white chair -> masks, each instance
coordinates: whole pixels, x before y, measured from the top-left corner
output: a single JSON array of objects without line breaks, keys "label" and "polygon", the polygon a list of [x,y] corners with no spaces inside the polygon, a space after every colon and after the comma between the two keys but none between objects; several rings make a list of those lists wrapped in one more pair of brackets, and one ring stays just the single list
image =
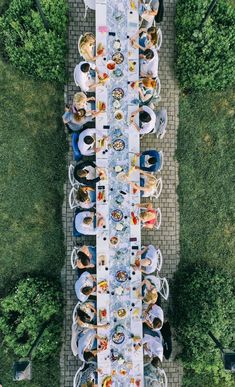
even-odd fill
[{"label": "white chair", "polygon": [[[156,270],[159,272],[160,272],[162,267],[163,261],[163,259],[162,254],[160,248],[158,248],[156,249],[157,261],[157,266]],[[143,249],[145,246],[140,247]]]},{"label": "white chair", "polygon": [[144,385],[147,386],[145,387],[154,385],[156,387],[166,387],[168,386],[168,382],[166,374],[163,368],[156,368],[155,372],[154,373],[154,377],[151,373],[151,376],[148,376],[146,373],[144,377],[145,382]]},{"label": "white chair", "polygon": [[73,324],[76,324],[77,315],[77,311],[78,307],[82,304],[81,303],[79,300],[78,302],[74,308],[72,316],[73,322]]},{"label": "white chair", "polygon": [[77,184],[77,183],[74,177],[74,170],[75,168],[73,164],[71,164],[69,165],[68,174],[69,180],[71,185],[73,186]]},{"label": "white chair", "polygon": [[157,76],[156,81],[156,85],[157,83],[154,95],[154,99],[155,98],[159,97],[161,89],[161,83],[159,78]]},{"label": "white chair", "polygon": [[77,324],[72,324],[72,329],[71,327],[72,332],[71,339],[71,348],[72,352],[75,357],[78,355],[78,351],[77,338],[80,331],[80,330]]},{"label": "white chair", "polygon": [[158,274],[156,276],[152,275],[147,275],[145,278],[149,280],[157,289],[158,293],[166,300],[168,299],[169,295],[169,285],[167,280],[165,277],[161,278]]},{"label": "white chair", "polygon": [[81,35],[78,40],[78,51],[80,56],[82,57],[82,55],[80,49],[80,44],[83,37],[83,35]]},{"label": "white chair", "polygon": [[77,207],[79,207],[79,203],[76,198],[77,191],[78,187],[73,186],[70,192],[69,197],[69,205],[71,209],[73,209]]},{"label": "white chair", "polygon": [[160,50],[160,48],[162,44],[162,32],[160,28],[158,28],[157,31],[157,38],[156,49],[159,50]]},{"label": "white chair", "polygon": [[79,247],[75,246],[72,251],[71,256],[71,263],[72,269],[75,269],[76,268],[77,254],[79,250]]},{"label": "white chair", "polygon": [[84,0],[85,12],[84,19],[86,19],[86,17],[88,9],[95,10],[96,10],[96,0]]},{"label": "white chair", "polygon": [[162,179],[161,177],[156,180],[156,184],[153,192],[151,193],[150,198],[151,200],[151,198],[155,198],[157,199],[160,195],[162,191],[163,183],[162,184]]},{"label": "white chair", "polygon": [[81,371],[84,369],[85,363],[84,361],[81,366],[77,371],[74,377],[73,382],[73,387],[80,387]]},{"label": "white chair", "polygon": [[160,161],[160,166],[157,172],[160,172],[162,169],[164,164],[164,160],[163,151],[159,151]]}]

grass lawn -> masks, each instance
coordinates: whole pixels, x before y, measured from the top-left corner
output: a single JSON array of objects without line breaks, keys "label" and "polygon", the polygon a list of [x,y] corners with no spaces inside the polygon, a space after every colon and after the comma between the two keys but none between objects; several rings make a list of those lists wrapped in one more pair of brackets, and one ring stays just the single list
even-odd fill
[{"label": "grass lawn", "polygon": [[[180,97],[180,124],[178,132],[178,141],[177,158],[179,162],[179,185],[178,190],[180,210],[180,229],[181,263],[195,262],[202,260],[212,266],[225,267],[234,275],[235,271],[235,261],[234,257],[235,247],[235,228],[234,215],[235,193],[234,189],[235,173],[234,157],[235,151],[235,134],[234,130],[235,102],[234,93],[229,91],[222,93],[194,94]],[[194,378],[190,371],[185,376],[185,385],[192,387],[204,387],[211,386],[209,381],[206,381],[205,375]],[[232,383],[218,384],[224,387],[230,387],[234,385],[234,378]]]},{"label": "grass lawn", "polygon": [[[1,215],[0,226],[1,239],[0,244],[0,291],[1,297],[8,293],[17,280],[27,274],[39,274],[58,279],[64,259],[63,230],[62,228],[61,209],[63,197],[63,183],[66,177],[65,156],[67,149],[61,116],[63,109],[63,87],[30,79],[21,75],[14,69],[0,61],[0,161],[1,169],[0,184],[1,190],[0,211]],[[53,355],[48,364],[34,363],[32,387],[59,387],[59,360],[58,353]],[[4,352],[4,347],[0,345],[0,380],[4,386],[11,387],[15,385],[11,380],[11,368],[12,356]],[[23,387],[29,383],[21,383]]]}]

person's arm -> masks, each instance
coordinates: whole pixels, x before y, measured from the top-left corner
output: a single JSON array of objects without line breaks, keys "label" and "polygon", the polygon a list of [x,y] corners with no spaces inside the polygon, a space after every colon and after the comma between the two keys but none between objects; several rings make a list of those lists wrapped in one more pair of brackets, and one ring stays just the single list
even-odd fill
[{"label": "person's arm", "polygon": [[90,97],[89,98],[88,97],[86,101],[88,102],[97,100],[96,99],[95,97]]},{"label": "person's arm", "polygon": [[141,170],[140,173],[141,174],[145,176],[150,177],[152,178],[153,176],[151,173],[147,172],[146,172],[143,170]]},{"label": "person's arm", "polygon": [[134,121],[131,121],[132,126],[134,126],[137,131],[140,132],[141,129],[140,128]]},{"label": "person's arm", "polygon": [[81,251],[87,255],[88,256],[90,256],[90,254],[88,246],[84,245],[81,249]]},{"label": "person's arm", "polygon": [[146,203],[142,203],[138,204],[137,202],[136,207],[141,208],[145,208],[150,209],[154,208],[152,207],[152,203],[150,202]]},{"label": "person's arm", "polygon": [[87,186],[86,189],[86,191],[93,191],[94,193],[95,189],[94,188]]},{"label": "person's arm", "polygon": [[143,226],[143,228],[149,229],[153,229],[154,228],[154,224],[151,224],[147,223],[149,224],[144,223]]}]

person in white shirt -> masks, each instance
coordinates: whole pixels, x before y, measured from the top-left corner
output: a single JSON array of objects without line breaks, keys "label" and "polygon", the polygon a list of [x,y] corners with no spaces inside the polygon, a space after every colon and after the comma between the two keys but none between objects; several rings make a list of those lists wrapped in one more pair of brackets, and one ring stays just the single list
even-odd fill
[{"label": "person in white shirt", "polygon": [[162,336],[160,332],[154,332],[153,335],[149,332],[147,333],[145,333],[142,342],[144,351],[144,355],[146,355],[150,357],[151,359],[155,357],[158,357],[162,363],[163,359],[163,340]]},{"label": "person in white shirt", "polygon": [[96,129],[94,128],[89,128],[87,129],[86,129],[79,134],[78,143],[78,148],[81,154],[85,156],[91,156],[95,154],[96,149],[95,145],[96,145],[95,139]]},{"label": "person in white shirt", "polygon": [[85,92],[94,91],[94,90],[98,84],[95,83],[95,74],[97,71],[97,69],[94,63],[83,61],[76,65],[74,72],[76,81],[76,85],[80,87],[83,92]]},{"label": "person in white shirt", "polygon": [[159,0],[140,0],[139,5],[139,12],[141,24],[141,28],[142,27],[148,28],[151,27],[154,21],[154,19],[158,12],[159,6]]},{"label": "person in white shirt", "polygon": [[158,52],[154,49],[147,49],[142,53],[144,54],[140,54],[140,76],[143,77],[156,78],[158,75]]},{"label": "person in white shirt", "polygon": [[[156,116],[154,112],[151,108],[147,106],[143,106],[132,113],[131,119],[130,121],[131,123],[136,129],[140,134],[146,134],[151,132],[154,130],[156,122]],[[135,117],[136,117],[139,112],[139,126],[135,121]]]},{"label": "person in white shirt", "polygon": [[96,235],[97,229],[97,227],[100,227],[104,226],[104,218],[99,214],[97,214],[96,227],[95,224],[95,213],[92,211],[81,211],[75,215],[75,227],[78,232],[85,235]]},{"label": "person in white shirt", "polygon": [[79,278],[76,282],[75,285],[75,289],[76,295],[79,301],[84,302],[86,302],[88,298],[92,293],[96,291],[96,279],[87,271],[85,271]]},{"label": "person in white shirt", "polygon": [[143,273],[148,274],[150,274],[157,270],[159,263],[159,256],[161,256],[161,252],[160,249],[156,249],[153,245],[149,245],[145,247],[140,251],[138,251],[136,255],[135,268],[140,269]]}]

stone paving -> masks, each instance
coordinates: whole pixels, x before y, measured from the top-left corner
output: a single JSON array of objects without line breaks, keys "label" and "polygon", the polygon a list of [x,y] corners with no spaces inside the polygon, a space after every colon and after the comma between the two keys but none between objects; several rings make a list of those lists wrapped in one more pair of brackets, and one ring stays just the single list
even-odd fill
[{"label": "stone paving", "polygon": [[[164,151],[164,166],[161,173],[163,181],[163,190],[161,195],[155,205],[160,207],[162,212],[162,224],[159,230],[147,230],[142,232],[142,240],[143,244],[151,243],[160,247],[163,254],[164,261],[161,275],[171,279],[179,260],[179,217],[176,190],[178,182],[178,167],[174,156],[176,147],[178,120],[178,88],[174,73],[174,55],[175,45],[174,16],[176,0],[165,0],[165,16],[161,27],[163,35],[163,43],[160,51],[159,76],[161,83],[161,100],[158,107],[166,107],[168,114],[168,123],[166,135],[163,140],[157,140],[155,135],[145,135],[141,142],[142,150],[154,148]],[[61,387],[73,387],[73,378],[78,368],[78,361],[73,355],[70,348],[72,313],[74,307],[77,302],[74,287],[76,276],[70,265],[70,255],[76,240],[72,235],[73,212],[68,206],[68,196],[71,188],[68,180],[64,189],[65,196],[62,214],[67,252],[65,265],[62,271],[62,281],[64,290],[65,306],[64,312],[65,316],[64,322],[63,345],[61,352]],[[68,0],[69,6],[69,19],[68,40],[69,44],[68,63],[69,80],[65,88],[66,103],[71,103],[74,94],[77,90],[73,80],[73,72],[75,65],[80,61],[77,49],[77,41],[82,32],[95,30],[95,15],[94,11],[89,10],[85,21],[83,0]],[[167,374],[169,387],[180,387],[183,370],[174,360],[174,353],[170,362],[164,362],[164,368]],[[67,160],[68,166],[72,160],[71,146]],[[86,243],[95,244],[95,240],[86,238]],[[163,307],[166,313],[169,303],[164,302]],[[79,243],[83,242],[79,238]]]}]

